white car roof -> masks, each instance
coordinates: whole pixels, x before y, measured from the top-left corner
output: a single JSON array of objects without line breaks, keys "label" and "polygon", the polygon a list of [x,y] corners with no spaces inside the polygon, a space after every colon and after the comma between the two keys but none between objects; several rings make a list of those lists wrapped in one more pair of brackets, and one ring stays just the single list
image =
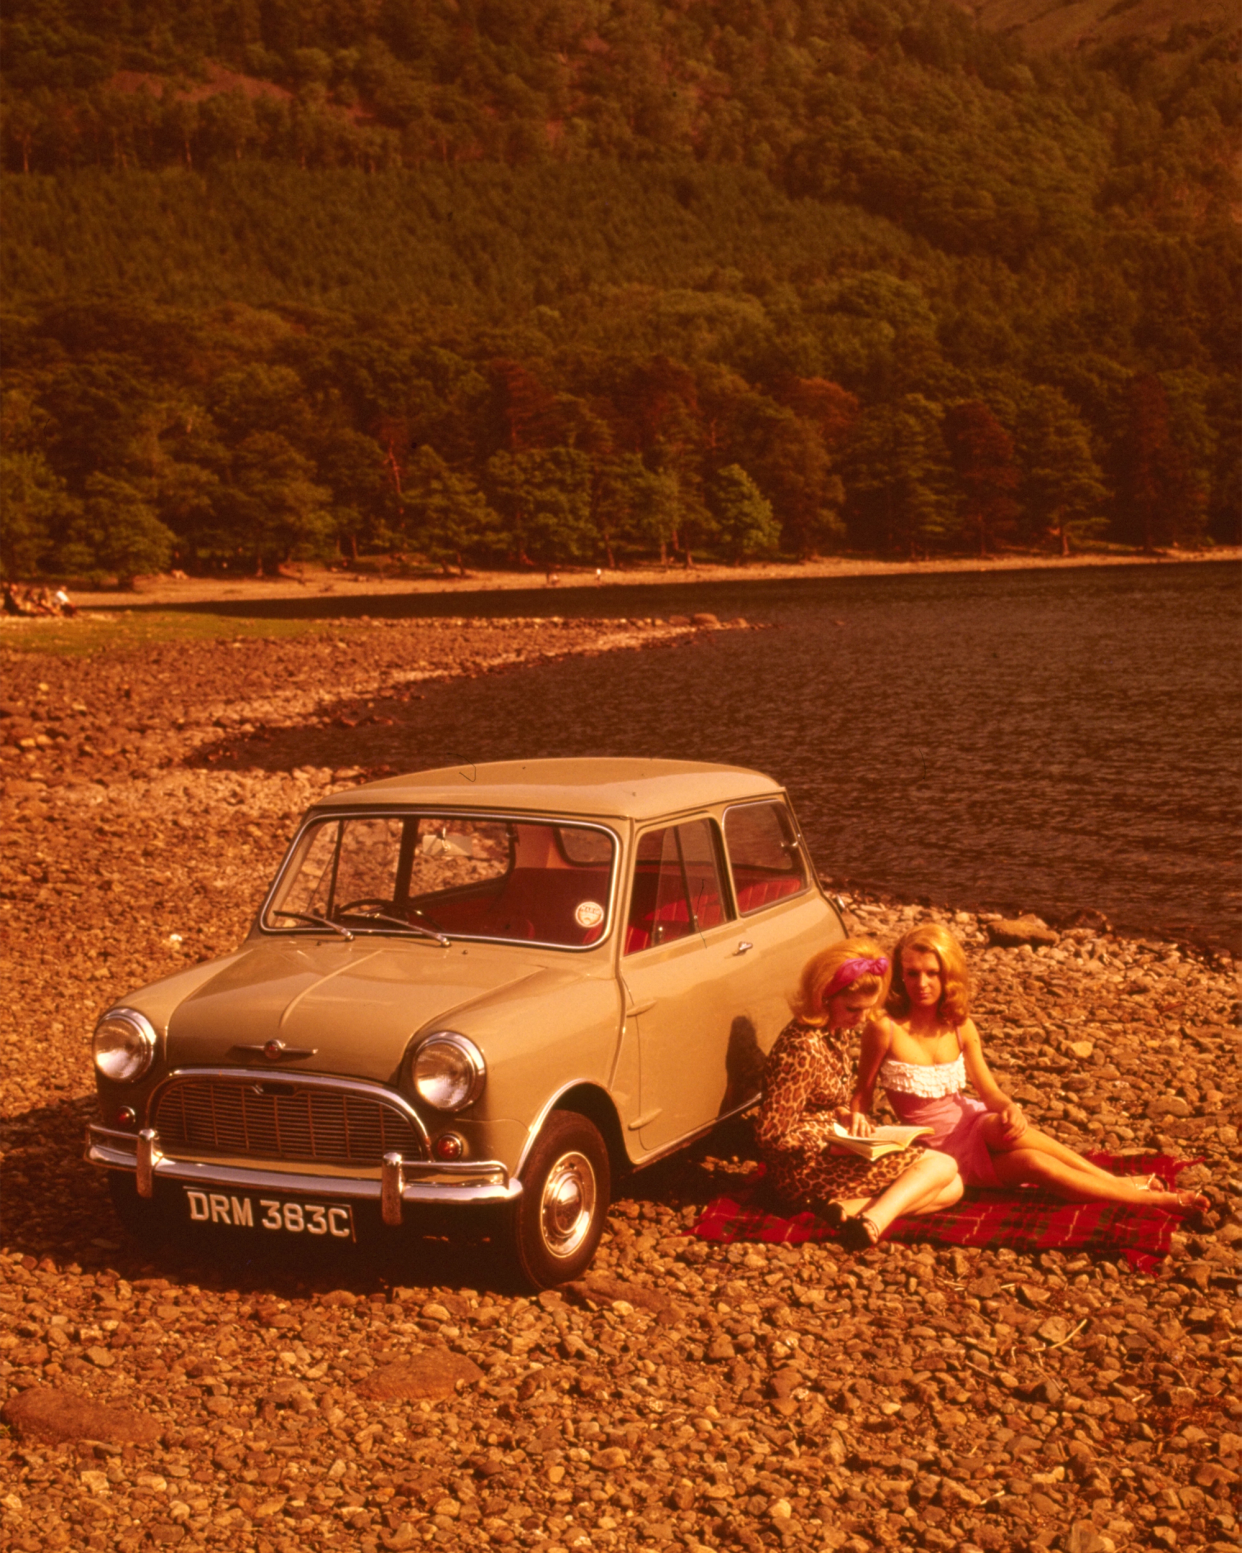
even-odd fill
[{"label": "white car roof", "polygon": [[779,796],[783,789],[769,777],[747,768],[699,762],[621,758],[575,758],[466,764],[397,776],[368,784],[320,800],[314,808],[358,808],[384,805],[462,808],[646,820],[716,804]]}]

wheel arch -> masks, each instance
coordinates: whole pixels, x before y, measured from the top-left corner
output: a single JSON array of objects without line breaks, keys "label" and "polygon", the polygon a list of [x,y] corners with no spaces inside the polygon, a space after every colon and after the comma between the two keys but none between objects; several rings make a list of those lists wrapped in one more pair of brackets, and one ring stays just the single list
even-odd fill
[{"label": "wheel arch", "polygon": [[570,1111],[581,1115],[593,1123],[602,1136],[609,1153],[609,1162],[614,1181],[624,1172],[628,1172],[632,1167],[625,1150],[621,1126],[614,1104],[605,1091],[592,1083],[580,1083],[560,1095],[549,1109],[549,1115],[554,1111]]}]

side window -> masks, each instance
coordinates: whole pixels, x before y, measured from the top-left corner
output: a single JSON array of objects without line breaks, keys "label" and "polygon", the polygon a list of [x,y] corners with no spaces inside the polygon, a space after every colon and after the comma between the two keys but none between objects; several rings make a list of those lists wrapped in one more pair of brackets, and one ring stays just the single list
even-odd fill
[{"label": "side window", "polygon": [[704,818],[679,825],[676,833],[680,844],[694,921],[700,930],[718,925],[726,916],[717,850],[711,822]]},{"label": "side window", "polygon": [[719,924],[727,915],[711,824],[706,820],[694,820],[678,826],[647,832],[639,838],[625,948],[626,955],[690,936],[699,929]]},{"label": "side window", "polygon": [[781,802],[747,804],[729,809],[725,817],[725,837],[740,914],[746,915],[805,888],[807,881],[805,864],[788,811]]}]

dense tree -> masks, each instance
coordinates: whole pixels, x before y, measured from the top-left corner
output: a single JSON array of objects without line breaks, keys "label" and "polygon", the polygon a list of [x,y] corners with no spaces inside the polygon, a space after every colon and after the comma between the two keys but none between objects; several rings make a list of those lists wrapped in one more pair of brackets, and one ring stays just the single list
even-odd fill
[{"label": "dense tree", "polygon": [[114,573],[123,586],[130,586],[137,575],[161,571],[168,566],[177,537],[161,522],[138,488],[127,482],[96,473],[86,481],[86,499],[80,512],[71,520],[62,552],[65,568],[76,575]]},{"label": "dense tree", "polygon": [[1020,509],[1014,497],[1019,481],[1012,439],[986,405],[975,399],[949,405],[944,418],[944,433],[959,492],[958,517],[962,532],[977,544],[980,555],[987,555],[1013,528]]},{"label": "dense tree", "polygon": [[224,527],[214,538],[219,550],[250,555],[257,574],[290,560],[330,557],[336,547],[337,531],[329,504],[330,491],[314,482],[314,465],[276,431],[257,431],[244,438],[233,451],[230,462],[231,481],[217,509]]},{"label": "dense tree", "polygon": [[410,538],[415,548],[447,572],[453,563],[463,577],[466,573],[465,557],[501,547],[503,542],[496,516],[471,478],[450,469],[432,447],[420,447],[408,470],[402,500],[410,519]]},{"label": "dense tree", "polygon": [[0,452],[0,504],[4,515],[0,530],[0,570],[7,579],[36,576],[46,559],[65,565],[58,544],[76,510],[76,505],[41,452]]},{"label": "dense tree", "polygon": [[711,482],[709,501],[721,550],[734,563],[776,553],[780,540],[780,530],[773,516],[772,507],[741,465],[731,464],[718,471]]},{"label": "dense tree", "polygon": [[515,562],[550,567],[589,557],[594,548],[590,501],[591,485],[589,458],[575,450],[563,447],[493,455],[486,467],[487,486],[494,506],[506,520],[506,537]]},{"label": "dense tree", "polygon": [[882,404],[862,413],[855,424],[845,458],[850,536],[859,547],[914,557],[943,537],[951,517],[946,491],[947,462],[941,429],[942,407],[918,394],[908,394],[892,404]]},{"label": "dense tree", "polygon": [[1023,457],[1024,476],[1021,487],[1027,537],[1036,543],[1050,540],[1062,555],[1070,555],[1072,546],[1099,535],[1107,525],[1102,509],[1106,492],[1092,451],[1087,427],[1058,390],[1044,387],[1034,390],[1023,409],[1018,438]]},{"label": "dense tree", "polygon": [[[4,16],[0,134],[6,217],[0,239],[6,289],[6,569],[49,573],[159,558],[171,534],[179,565],[271,566],[288,557],[411,550],[441,565],[519,556],[548,565],[738,553],[736,513],[769,508],[788,556],[850,544],[905,554],[971,544],[1193,544],[1242,531],[1237,365],[1242,286],[1236,230],[1237,75],[1227,36],[1173,36],[1163,47],[1032,60],[945,0],[670,5],[658,0],[457,4],[457,0],[236,4],[231,0],[90,7],[77,0],[10,0]],[[130,552],[105,537],[129,521],[141,537]]]}]

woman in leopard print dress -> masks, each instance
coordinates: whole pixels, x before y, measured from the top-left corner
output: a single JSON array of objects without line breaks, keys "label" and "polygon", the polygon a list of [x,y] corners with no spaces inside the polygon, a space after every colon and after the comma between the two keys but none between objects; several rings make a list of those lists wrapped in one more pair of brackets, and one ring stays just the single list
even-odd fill
[{"label": "woman in leopard print dress", "polygon": [[858,1136],[872,1131],[869,1118],[848,1108],[854,1085],[848,1033],[863,1024],[873,1008],[882,1007],[889,988],[889,962],[873,940],[853,937],[817,953],[804,968],[792,1019],[778,1037],[768,1057],[756,1133],[771,1184],[784,1201],[845,1224],[847,1241],[856,1245],[874,1244],[897,1215],[932,1212],[959,1200],[963,1186],[953,1159],[919,1145],[869,1162],[833,1143],[833,1123],[838,1122]]}]

